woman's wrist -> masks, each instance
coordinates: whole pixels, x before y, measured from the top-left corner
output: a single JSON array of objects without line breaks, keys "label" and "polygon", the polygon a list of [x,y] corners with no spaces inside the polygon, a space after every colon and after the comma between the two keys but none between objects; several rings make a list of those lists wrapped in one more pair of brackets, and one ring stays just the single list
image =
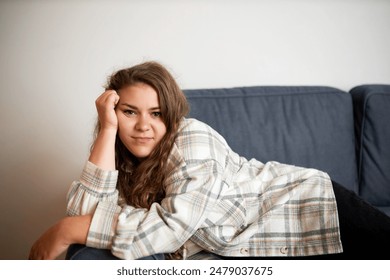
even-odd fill
[{"label": "woman's wrist", "polygon": [[117,131],[118,131],[117,126],[109,125],[105,126],[100,128],[102,129],[100,129],[98,137],[103,134],[112,135],[110,136],[116,137]]},{"label": "woman's wrist", "polygon": [[115,170],[115,145],[117,130],[113,128],[103,128],[99,133],[96,139],[92,150],[89,159],[89,161],[104,170]]}]

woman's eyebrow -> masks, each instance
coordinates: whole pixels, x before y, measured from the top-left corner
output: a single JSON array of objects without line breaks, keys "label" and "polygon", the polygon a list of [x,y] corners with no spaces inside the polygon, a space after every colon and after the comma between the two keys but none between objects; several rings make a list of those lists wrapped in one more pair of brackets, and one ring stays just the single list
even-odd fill
[{"label": "woman's eyebrow", "polygon": [[128,107],[132,109],[139,109],[135,106],[127,103],[120,103],[119,105]]},{"label": "woman's eyebrow", "polygon": [[[122,105],[132,109],[136,110],[140,109],[138,107],[127,103],[120,103],[120,105]],[[152,107],[147,110],[151,111],[156,110],[160,110],[160,107],[158,106],[156,107]]]}]

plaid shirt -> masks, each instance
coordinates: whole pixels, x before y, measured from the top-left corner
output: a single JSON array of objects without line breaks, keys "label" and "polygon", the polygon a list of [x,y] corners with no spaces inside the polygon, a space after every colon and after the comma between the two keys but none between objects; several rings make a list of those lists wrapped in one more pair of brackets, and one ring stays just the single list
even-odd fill
[{"label": "plaid shirt", "polygon": [[80,179],[72,184],[67,197],[68,201],[67,214],[71,216],[94,213],[87,239],[87,246],[110,249],[115,256],[124,259],[135,259],[153,254],[174,252],[181,248],[190,255],[202,250],[225,256],[301,256],[336,253],[342,252],[336,203],[330,178],[326,173],[313,169],[304,168],[273,162],[262,163],[254,159],[248,161],[231,150],[225,140],[213,129],[202,122],[192,119],[184,119],[169,158],[169,164],[174,165],[174,170],[168,178],[166,196],[160,204],[154,203],[149,210],[137,208],[124,204],[116,188],[118,171],[104,171],[87,161]]}]

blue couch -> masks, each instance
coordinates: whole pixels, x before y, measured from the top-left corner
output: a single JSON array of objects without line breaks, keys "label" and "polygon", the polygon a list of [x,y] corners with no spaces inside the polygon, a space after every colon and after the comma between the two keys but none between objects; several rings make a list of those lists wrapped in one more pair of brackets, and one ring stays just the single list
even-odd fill
[{"label": "blue couch", "polygon": [[206,122],[226,138],[232,149],[248,159],[255,158],[263,162],[272,160],[300,166],[316,168],[327,172],[333,180],[355,192],[364,199],[390,216],[390,116],[390,85],[360,85],[347,92],[332,87],[318,86],[266,86],[208,89],[198,89],[184,90],[191,107],[190,116]]}]

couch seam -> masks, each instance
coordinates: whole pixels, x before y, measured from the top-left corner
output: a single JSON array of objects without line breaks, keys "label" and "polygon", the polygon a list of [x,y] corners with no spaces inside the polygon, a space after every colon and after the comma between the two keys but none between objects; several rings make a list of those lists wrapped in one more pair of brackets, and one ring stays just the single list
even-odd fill
[{"label": "couch seam", "polygon": [[372,92],[367,93],[363,106],[361,130],[360,135],[360,144],[359,161],[358,178],[359,182],[358,183],[359,191],[359,195],[361,195],[362,182],[363,174],[362,170],[363,156],[364,158],[363,152],[364,144],[365,146],[364,136],[366,121],[366,110],[367,104],[373,96],[384,95],[382,96],[387,95],[388,97],[389,93],[381,92],[374,91]]},{"label": "couch seam", "polygon": [[238,98],[259,97],[259,96],[264,97],[269,97],[290,96],[303,96],[317,94],[315,95],[326,94],[331,94],[339,96],[343,95],[347,95],[350,93],[341,91],[339,92],[326,91],[322,92],[323,91],[319,92],[297,93],[277,93],[279,94],[271,93],[248,93],[243,96],[242,94],[223,94],[223,93],[210,96],[204,96],[204,94],[195,95],[189,96],[185,96],[190,99],[193,98],[202,98],[200,99],[209,98]]}]

